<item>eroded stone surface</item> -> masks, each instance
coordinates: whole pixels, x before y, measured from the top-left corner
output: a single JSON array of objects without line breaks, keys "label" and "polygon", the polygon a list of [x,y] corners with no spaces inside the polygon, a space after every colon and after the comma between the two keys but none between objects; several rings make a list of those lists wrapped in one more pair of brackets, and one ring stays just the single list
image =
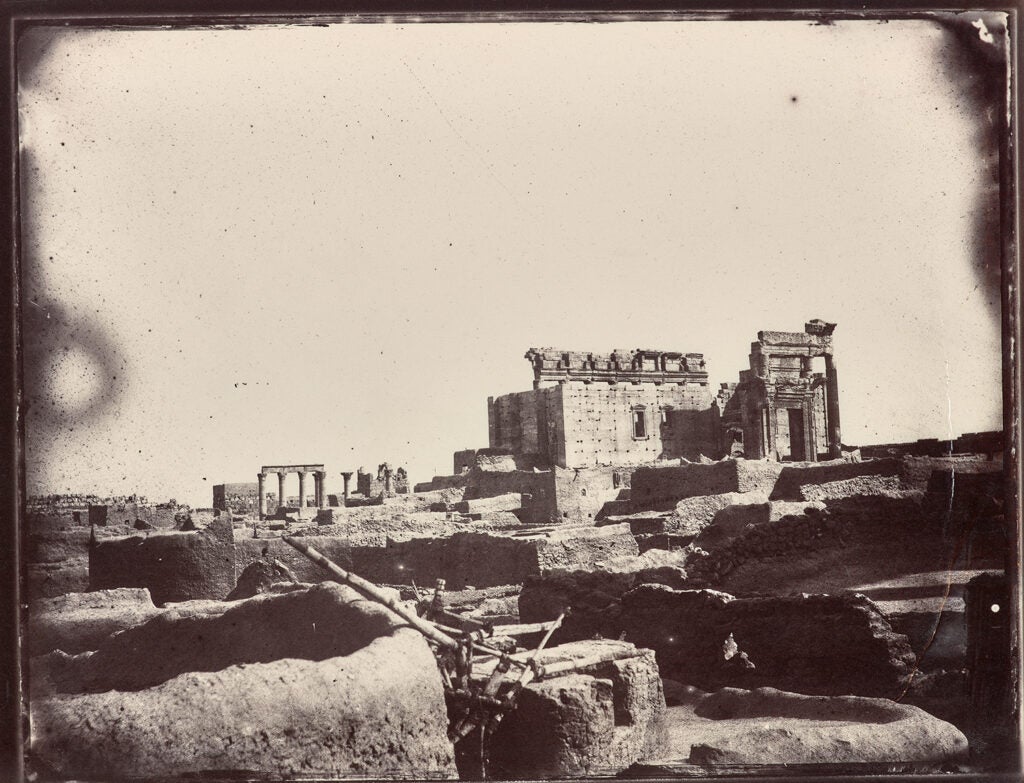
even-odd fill
[{"label": "eroded stone surface", "polygon": [[47,767],[62,776],[72,775],[99,778],[178,776],[191,773],[244,771],[275,776],[456,777],[452,747],[446,737],[447,722],[443,694],[432,653],[417,632],[401,628],[346,656],[320,660],[284,659],[265,663],[231,666],[218,671],[184,673],[140,691],[66,695],[32,700],[32,754]]},{"label": "eroded stone surface", "polygon": [[[636,650],[636,656],[593,666],[583,671],[532,684],[522,692],[517,710],[502,720],[489,745],[490,773],[495,777],[524,778],[590,775],[613,775],[640,759],[662,750],[664,737],[662,721],[665,705],[661,682],[653,654],[648,650]],[[611,651],[630,652],[634,646],[622,642],[589,640],[545,651],[542,661],[547,663]]]},{"label": "eroded stone surface", "polygon": [[883,699],[845,696],[813,697],[766,688],[750,691],[726,688],[711,694],[697,694],[686,703],[668,709],[666,719],[670,752],[661,758],[650,759],[644,766],[648,772],[667,771],[682,764],[696,764],[711,767],[723,765],[826,764],[888,762],[937,764],[966,757],[968,743],[961,731],[917,708]]}]

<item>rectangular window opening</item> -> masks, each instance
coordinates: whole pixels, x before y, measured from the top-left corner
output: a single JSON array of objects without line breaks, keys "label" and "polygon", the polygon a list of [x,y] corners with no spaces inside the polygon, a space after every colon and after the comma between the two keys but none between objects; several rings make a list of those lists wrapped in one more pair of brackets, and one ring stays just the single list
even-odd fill
[{"label": "rectangular window opening", "polygon": [[647,436],[646,429],[646,425],[645,412],[641,410],[632,411],[633,431],[633,438],[644,438]]}]

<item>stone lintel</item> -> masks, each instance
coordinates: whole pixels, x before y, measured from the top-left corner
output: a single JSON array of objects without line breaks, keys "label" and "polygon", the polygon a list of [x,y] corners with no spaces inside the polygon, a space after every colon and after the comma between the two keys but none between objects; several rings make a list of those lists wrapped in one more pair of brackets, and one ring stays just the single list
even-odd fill
[{"label": "stone lintel", "polygon": [[263,466],[260,470],[264,473],[281,473],[304,472],[309,473],[317,471],[323,472],[325,468],[323,463],[308,463],[306,464],[284,465]]}]

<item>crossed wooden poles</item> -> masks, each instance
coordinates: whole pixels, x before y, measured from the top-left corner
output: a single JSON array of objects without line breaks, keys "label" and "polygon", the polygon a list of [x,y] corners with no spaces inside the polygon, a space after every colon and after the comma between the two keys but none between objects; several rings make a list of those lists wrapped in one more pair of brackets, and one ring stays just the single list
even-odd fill
[{"label": "crossed wooden poles", "polygon": [[[636,656],[634,651],[616,651],[546,664],[539,663],[539,655],[569,612],[567,608],[552,622],[490,626],[475,620],[446,612],[443,605],[444,579],[437,580],[433,601],[423,618],[371,582],[343,569],[297,537],[283,536],[283,540],[315,563],[328,571],[340,582],[352,588],[365,597],[385,606],[426,637],[436,656],[445,692],[455,707],[449,729],[449,738],[455,743],[478,728],[482,730],[481,742],[496,729],[503,716],[515,709],[522,690],[532,682],[584,669],[606,662]],[[509,652],[500,648],[500,639],[541,632],[545,633],[536,649],[528,652]],[[496,662],[488,677],[474,677],[473,665]]]}]

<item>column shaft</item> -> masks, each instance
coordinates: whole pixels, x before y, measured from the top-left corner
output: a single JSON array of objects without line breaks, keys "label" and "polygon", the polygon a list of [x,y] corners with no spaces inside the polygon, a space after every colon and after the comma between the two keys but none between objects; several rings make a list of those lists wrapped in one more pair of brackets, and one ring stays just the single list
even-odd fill
[{"label": "column shaft", "polygon": [[836,368],[831,354],[825,354],[826,382],[826,414],[828,430],[829,457],[837,458],[841,456],[841,435],[837,377]]},{"label": "column shaft", "polygon": [[262,473],[258,473],[258,510],[259,518],[262,519],[266,517],[266,503],[265,484],[266,474]]},{"label": "column shaft", "polygon": [[299,479],[299,508],[301,509],[306,507],[306,485],[307,471],[298,471]]},{"label": "column shaft", "polygon": [[279,472],[278,475],[279,484],[278,501],[278,507],[280,511],[286,508],[285,484],[287,473],[283,472]]}]

